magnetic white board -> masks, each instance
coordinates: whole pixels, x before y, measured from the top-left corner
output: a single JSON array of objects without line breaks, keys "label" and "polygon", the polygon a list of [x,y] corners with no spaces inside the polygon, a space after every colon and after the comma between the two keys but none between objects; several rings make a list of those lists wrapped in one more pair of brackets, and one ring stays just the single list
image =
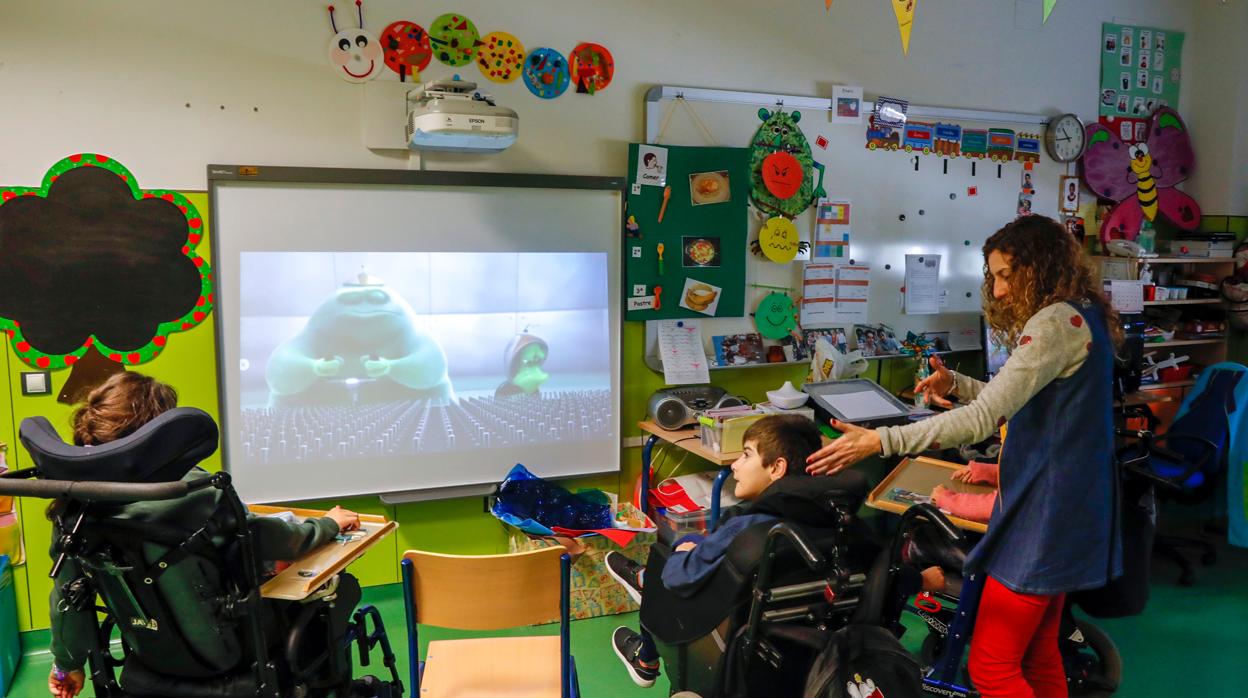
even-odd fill
[{"label": "magnetic white board", "polygon": [[[800,125],[816,160],[825,165],[824,186],[829,198],[851,200],[851,260],[871,265],[869,323],[890,325],[903,339],[906,331],[920,332],[979,328],[983,274],[982,245],[988,236],[1015,218],[1024,165],[1021,161],[998,164],[992,161],[867,149],[865,136],[870,103],[863,101],[863,123],[855,125],[833,124],[824,109],[795,109],[773,105],[764,108],[800,112]],[[945,297],[938,315],[912,315],[903,313],[902,294],[905,254],[941,254],[940,285]],[[689,106],[721,146],[747,146],[761,122],[758,105],[689,100]],[[1040,162],[1033,165],[1033,212],[1057,218],[1059,177],[1068,172],[1065,165],[1051,161],[1042,151]],[[802,263],[779,265],[750,254],[747,261],[747,283],[791,287],[795,298],[801,294]],[[678,106],[662,133],[661,143],[680,145],[710,145],[700,127]],[[752,317],[740,318],[713,318],[703,322],[704,337],[754,331]],[[914,117],[922,122],[951,121],[967,128],[1010,128],[1018,132],[1042,134],[1043,126]],[[813,239],[814,206],[795,220],[798,230]],[[747,287],[746,306],[750,309],[771,290]],[[664,114],[674,102],[665,98],[649,106]],[[762,220],[752,218],[750,238],[755,240]],[[815,144],[820,135],[829,141],[825,149]],[[976,187],[976,195],[968,196],[968,187]]]}]

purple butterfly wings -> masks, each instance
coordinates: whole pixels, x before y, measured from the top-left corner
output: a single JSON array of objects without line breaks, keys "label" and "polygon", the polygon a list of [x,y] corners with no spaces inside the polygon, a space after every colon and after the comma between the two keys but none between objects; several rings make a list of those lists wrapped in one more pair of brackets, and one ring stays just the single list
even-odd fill
[{"label": "purple butterfly wings", "polygon": [[[1098,123],[1086,127],[1087,149],[1083,157],[1083,177],[1086,184],[1098,197],[1118,201],[1101,229],[1101,241],[1119,238],[1135,239],[1145,217],[1152,219],[1159,213],[1173,224],[1185,230],[1195,229],[1200,219],[1200,208],[1192,198],[1172,187],[1186,179],[1194,169],[1194,156],[1188,130],[1177,112],[1167,107],[1157,108],[1151,119],[1148,138],[1143,149],[1124,144],[1113,131]],[[1140,163],[1151,157],[1147,175],[1133,170],[1132,163],[1138,155]]]}]

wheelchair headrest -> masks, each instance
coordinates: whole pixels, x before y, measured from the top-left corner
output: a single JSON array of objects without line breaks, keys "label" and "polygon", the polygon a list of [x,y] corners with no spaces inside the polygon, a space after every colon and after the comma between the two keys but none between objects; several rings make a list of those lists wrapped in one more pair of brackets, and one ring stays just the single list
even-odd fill
[{"label": "wheelchair headrest", "polygon": [[21,424],[19,438],[30,453],[41,478],[71,481],[101,481],[131,483],[149,483],[177,481],[188,473],[190,469],[216,451],[219,434],[216,422],[206,413],[196,408],[175,408],[160,415],[128,436],[100,446],[81,447],[65,443],[45,417],[26,418]]},{"label": "wheelchair headrest", "polygon": [[868,486],[865,476],[855,470],[845,470],[830,476],[789,476],[773,482],[749,508],[749,513],[774,515],[788,521],[815,527],[835,527],[842,514],[852,516],[857,512],[868,491]]}]

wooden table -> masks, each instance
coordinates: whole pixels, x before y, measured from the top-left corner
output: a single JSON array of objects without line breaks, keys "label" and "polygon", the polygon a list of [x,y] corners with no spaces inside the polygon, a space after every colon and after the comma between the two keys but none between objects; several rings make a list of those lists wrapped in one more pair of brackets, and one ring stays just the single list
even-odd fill
[{"label": "wooden table", "polygon": [[[375,544],[398,527],[397,522],[389,521],[384,516],[359,514],[360,528],[346,533],[350,538],[342,542],[331,542],[317,548],[298,560],[292,562],[288,567],[261,586],[261,595],[266,598],[274,598],[288,600],[301,600],[320,587],[331,577],[344,569]],[[283,512],[291,512],[300,520],[325,516],[326,512],[317,510],[259,505],[249,505],[249,510],[255,515],[271,515]]]}]

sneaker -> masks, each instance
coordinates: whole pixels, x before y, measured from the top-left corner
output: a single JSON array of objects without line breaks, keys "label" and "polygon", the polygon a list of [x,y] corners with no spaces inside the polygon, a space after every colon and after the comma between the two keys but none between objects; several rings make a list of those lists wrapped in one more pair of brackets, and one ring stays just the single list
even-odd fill
[{"label": "sneaker", "polygon": [[657,659],[652,663],[642,662],[638,657],[643,644],[643,636],[622,625],[614,631],[612,639],[613,648],[616,654],[624,664],[635,684],[646,689],[653,686],[660,673],[659,663]]},{"label": "sneaker", "polygon": [[611,577],[623,586],[635,603],[640,604],[641,602],[645,567],[616,551],[609,551],[604,559],[606,568]]}]

